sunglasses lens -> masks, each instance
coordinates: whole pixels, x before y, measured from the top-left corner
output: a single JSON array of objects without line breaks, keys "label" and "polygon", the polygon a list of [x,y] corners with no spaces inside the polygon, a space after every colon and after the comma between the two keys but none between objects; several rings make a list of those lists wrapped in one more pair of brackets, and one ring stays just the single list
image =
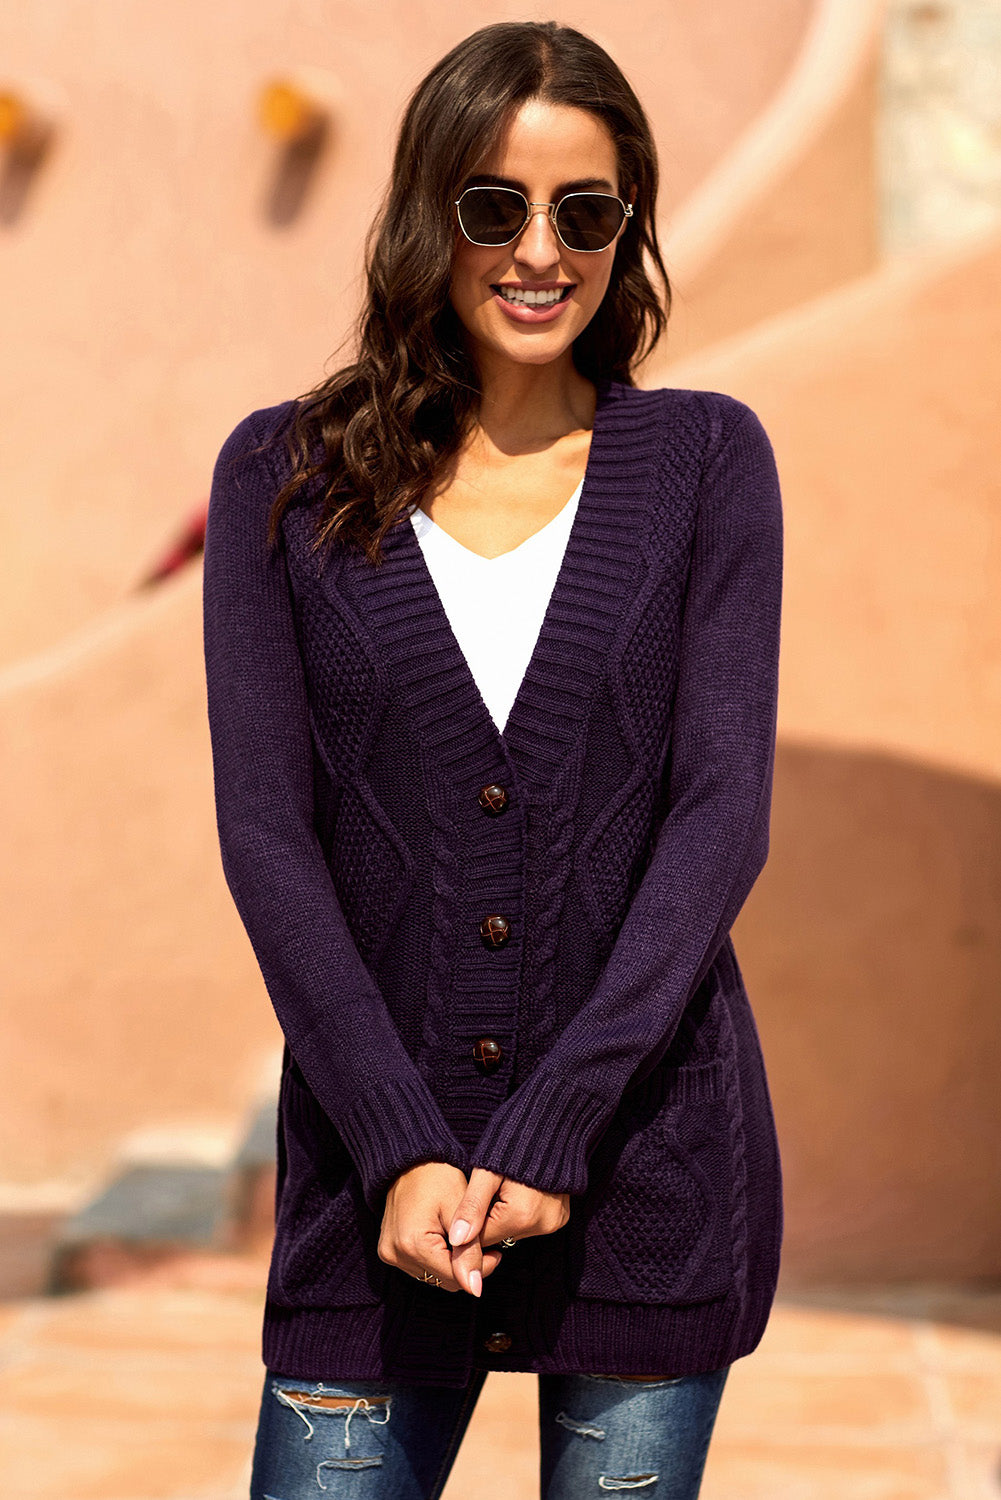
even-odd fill
[{"label": "sunglasses lens", "polygon": [[560,236],[569,248],[582,251],[596,251],[604,249],[612,242],[624,219],[624,211],[619,200],[611,195],[595,193],[575,193],[563,198],[556,216]]},{"label": "sunglasses lens", "polygon": [[466,190],[460,197],[458,209],[460,226],[467,238],[480,245],[501,246],[515,238],[525,221],[527,207],[525,198],[515,190],[495,187],[474,187]]}]

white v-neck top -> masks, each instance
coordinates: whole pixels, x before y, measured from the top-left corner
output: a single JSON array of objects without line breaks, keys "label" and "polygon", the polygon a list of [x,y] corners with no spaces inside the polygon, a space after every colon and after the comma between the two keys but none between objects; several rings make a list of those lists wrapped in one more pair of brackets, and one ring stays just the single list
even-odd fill
[{"label": "white v-neck top", "polygon": [[566,504],[553,519],[517,547],[490,559],[466,548],[417,507],[409,516],[429,570],[454,634],[496,727],[502,732],[529,663],[563,559],[584,482],[583,478]]}]

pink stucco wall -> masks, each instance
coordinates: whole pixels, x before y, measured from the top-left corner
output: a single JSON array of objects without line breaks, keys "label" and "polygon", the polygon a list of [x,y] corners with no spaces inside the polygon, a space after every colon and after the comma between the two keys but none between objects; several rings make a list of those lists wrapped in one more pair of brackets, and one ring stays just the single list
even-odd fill
[{"label": "pink stucco wall", "polygon": [[[0,596],[0,816],[15,854],[0,874],[5,1010],[0,1026],[0,1159],[11,1182],[98,1180],[129,1132],[141,1127],[234,1129],[280,1037],[217,862],[203,693],[198,564],[148,594],[133,585],[206,492],[212,461],[225,434],[244,412],[302,390],[318,378],[354,312],[362,234],[384,178],[395,122],[407,92],[434,58],[476,25],[526,10],[473,5],[459,24],[441,7],[310,3],[86,6],[66,2],[0,15],[7,83],[47,95],[58,118],[54,149],[3,234],[7,283],[0,393],[5,418],[3,590]],[[767,1055],[787,1171],[787,1274],[791,1277],[995,1273],[1001,1248],[989,1178],[1000,1142],[994,990],[1001,925],[995,897],[1000,720],[993,422],[997,407],[998,245],[884,265],[875,235],[879,4],[856,0],[574,7],[560,15],[609,45],[650,110],[663,159],[663,233],[678,295],[671,334],[643,381],[724,389],[752,403],[773,437],[786,499],[788,547],[781,720],[771,860],[739,923],[738,941]],[[280,225],[267,212],[278,156],[254,115],[260,85],[291,67],[307,67],[335,104],[336,134],[296,218]]]}]

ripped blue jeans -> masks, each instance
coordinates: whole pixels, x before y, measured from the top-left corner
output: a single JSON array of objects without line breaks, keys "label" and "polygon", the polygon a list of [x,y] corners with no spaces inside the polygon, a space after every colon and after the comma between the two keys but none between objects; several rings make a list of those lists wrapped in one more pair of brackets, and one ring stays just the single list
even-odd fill
[{"label": "ripped blue jeans", "polygon": [[[290,1378],[269,1370],[265,1378],[250,1493],[253,1500],[439,1500],[488,1372],[477,1370],[463,1389],[365,1381],[319,1382]],[[729,1365],[713,1372],[649,1381],[598,1375],[539,1375],[541,1500],[580,1500],[609,1491],[635,1491],[650,1500],[696,1500]],[[512,1450],[522,1442],[521,1431],[511,1431]]]}]

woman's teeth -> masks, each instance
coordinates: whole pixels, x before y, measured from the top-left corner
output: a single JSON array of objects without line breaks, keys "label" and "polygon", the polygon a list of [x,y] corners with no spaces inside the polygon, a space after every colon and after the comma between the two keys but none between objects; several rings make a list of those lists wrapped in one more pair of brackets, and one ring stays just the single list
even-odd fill
[{"label": "woman's teeth", "polygon": [[549,305],[563,299],[569,292],[571,288],[567,286],[559,289],[539,291],[516,289],[500,286],[496,288],[505,300],[512,303],[528,305]]}]

